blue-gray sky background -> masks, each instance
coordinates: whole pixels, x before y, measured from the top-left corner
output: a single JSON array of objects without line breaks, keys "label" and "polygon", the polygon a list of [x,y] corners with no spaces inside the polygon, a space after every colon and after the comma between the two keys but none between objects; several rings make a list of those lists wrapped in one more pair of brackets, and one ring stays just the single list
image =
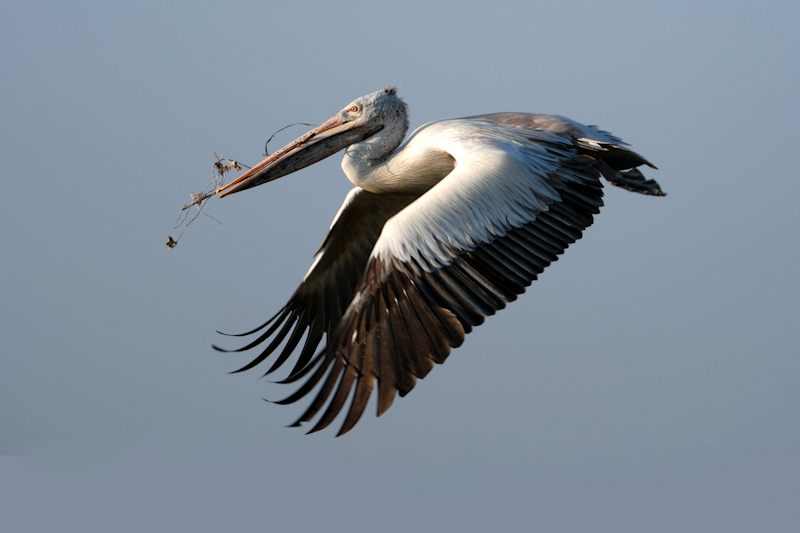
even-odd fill
[{"label": "blue-gray sky background", "polygon": [[[146,527],[204,531],[301,526],[331,531],[454,528],[477,531],[526,525],[556,531],[785,530],[800,518],[800,277],[797,152],[800,82],[798,2],[234,2],[12,2],[3,8],[0,139],[6,187],[2,196],[0,434],[0,505],[4,521],[25,532],[70,522],[88,531],[140,531]],[[292,122],[321,123],[356,97],[394,84],[410,106],[412,129],[434,119],[501,111],[553,112],[612,131],[660,168],[649,172],[670,195],[654,199],[607,187],[606,207],[586,234],[516,302],[472,333],[463,346],[379,420],[369,414],[344,438],[283,428],[303,409],[265,404],[289,392],[251,374],[225,375],[250,359],[211,351],[216,331],[241,332],[272,316],[298,285],[350,185],[339,168],[340,155],[280,181],[206,205],[221,224],[198,218],[171,252],[164,245],[180,206],[211,179],[212,150],[254,165],[271,133]],[[306,130],[299,125],[276,136],[272,150]]]}]

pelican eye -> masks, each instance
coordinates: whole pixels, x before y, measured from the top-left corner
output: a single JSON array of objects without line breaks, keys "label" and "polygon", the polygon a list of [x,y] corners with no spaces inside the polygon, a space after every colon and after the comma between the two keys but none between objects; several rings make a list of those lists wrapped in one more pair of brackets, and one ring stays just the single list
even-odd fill
[{"label": "pelican eye", "polygon": [[356,105],[352,105],[349,109],[350,112],[353,113],[358,113],[360,110],[360,106]]}]

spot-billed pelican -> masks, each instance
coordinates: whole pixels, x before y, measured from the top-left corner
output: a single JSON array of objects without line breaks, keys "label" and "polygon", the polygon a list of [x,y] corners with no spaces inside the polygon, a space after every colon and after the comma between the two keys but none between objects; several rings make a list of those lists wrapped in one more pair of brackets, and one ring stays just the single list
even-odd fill
[{"label": "spot-billed pelican", "polygon": [[[216,193],[221,197],[260,185],[304,168],[346,148],[342,168],[355,188],[348,194],[303,281],[285,306],[270,321],[242,335],[258,336],[236,352],[259,348],[261,353],[238,372],[249,369],[278,353],[267,374],[282,366],[305,338],[290,374],[281,383],[302,383],[294,393],[277,403],[289,404],[302,398],[323,382],[308,408],[293,425],[310,421],[329,402],[311,432],[327,427],[353,395],[339,435],[349,431],[360,418],[376,384],[378,417],[390,407],[397,392],[402,397],[464,341],[465,334],[521,294],[533,280],[591,225],[602,204],[602,177],[611,184],[642,194],[664,195],[656,181],[644,179],[637,166],[655,167],[610,133],[554,115],[501,113],[438,121],[419,128],[403,143],[409,125],[406,105],[392,87],[358,98],[326,122],[286,146]],[[325,336],[326,347],[316,351]]]}]

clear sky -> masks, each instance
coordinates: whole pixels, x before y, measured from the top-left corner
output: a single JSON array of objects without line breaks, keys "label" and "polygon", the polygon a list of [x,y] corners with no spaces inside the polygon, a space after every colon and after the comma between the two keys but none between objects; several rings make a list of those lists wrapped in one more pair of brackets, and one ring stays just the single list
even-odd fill
[{"label": "clear sky", "polygon": [[[192,530],[314,527],[324,531],[439,529],[477,531],[524,526],[549,531],[789,531],[800,518],[800,252],[797,159],[800,81],[798,2],[261,2],[8,2],[3,9],[0,64],[0,142],[7,192],[0,197],[1,247],[0,515],[18,531],[41,531],[68,523],[87,531]],[[610,130],[660,168],[649,172],[669,194],[666,198],[645,197],[609,187],[597,222],[521,298],[472,333],[463,346],[380,419],[369,414],[344,438],[283,428],[304,408],[266,404],[289,391],[252,373],[227,375],[249,357],[215,353],[216,332],[246,331],[273,314],[294,292],[350,185],[341,171],[339,156],[265,186],[207,204],[211,219],[197,219],[173,251],[163,246],[182,204],[211,180],[212,150],[254,165],[271,133],[292,122],[322,123],[355,97],[395,84],[410,107],[412,128],[436,119],[502,111],[556,113]],[[272,150],[306,130],[298,126],[277,135]]]}]

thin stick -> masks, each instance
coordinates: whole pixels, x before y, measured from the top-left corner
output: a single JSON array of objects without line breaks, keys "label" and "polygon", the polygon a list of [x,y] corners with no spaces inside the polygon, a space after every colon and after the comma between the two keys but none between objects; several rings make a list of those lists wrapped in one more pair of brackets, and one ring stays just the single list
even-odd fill
[{"label": "thin stick", "polygon": [[[220,221],[203,211],[204,204],[212,197],[216,195],[216,191],[225,184],[224,175],[231,170],[242,171],[242,167],[251,168],[235,160],[231,160],[213,151],[217,161],[213,164],[214,179],[198,194],[190,192],[191,201],[181,207],[174,229],[183,226],[177,238],[169,236],[166,245],[170,249],[176,247],[181,237],[188,227],[201,213],[221,225]],[[294,123],[277,130],[265,143],[265,156],[269,156],[268,145],[276,134],[294,125],[314,126],[312,124],[302,123]],[[194,206],[198,210],[190,220],[188,211]]]},{"label": "thin stick", "polygon": [[[215,195],[216,189],[224,185],[225,175],[228,171],[232,170],[242,171],[242,167],[251,168],[235,160],[231,160],[214,152],[213,152],[217,160],[213,166],[214,178],[198,195],[190,191],[190,196],[192,201],[181,207],[174,230],[183,225],[180,233],[176,239],[169,235],[166,245],[170,249],[176,247],[181,237],[190,224],[201,214],[207,216],[221,225],[220,221],[203,211],[203,207],[208,200]],[[193,207],[197,207],[197,213],[190,219],[186,222],[190,215],[188,212]],[[227,164],[223,163],[224,160]]]},{"label": "thin stick", "polygon": [[262,155],[265,157],[269,156],[268,147],[269,141],[270,143],[276,134],[292,126],[297,125],[313,126],[312,124],[304,123],[295,123],[286,126],[278,130],[274,133],[272,135],[266,142],[265,145],[265,153]]}]

